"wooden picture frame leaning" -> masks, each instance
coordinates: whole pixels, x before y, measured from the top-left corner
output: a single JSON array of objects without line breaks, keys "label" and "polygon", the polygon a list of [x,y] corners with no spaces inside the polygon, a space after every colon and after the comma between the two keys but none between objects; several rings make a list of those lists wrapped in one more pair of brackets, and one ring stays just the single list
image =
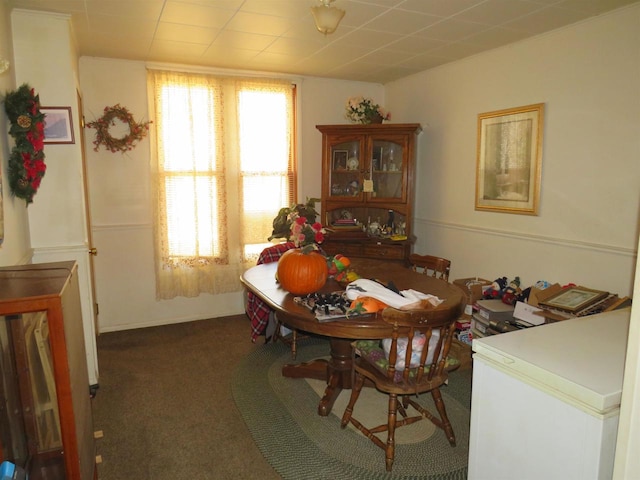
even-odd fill
[{"label": "wooden picture frame leaning", "polygon": [[561,310],[570,313],[576,313],[606,297],[608,292],[590,289],[584,287],[576,286],[564,289],[556,295],[539,302],[539,306]]},{"label": "wooden picture frame leaning", "polygon": [[475,210],[534,215],[538,215],[540,189],[544,104],[540,103],[526,106],[478,114],[476,187]]}]

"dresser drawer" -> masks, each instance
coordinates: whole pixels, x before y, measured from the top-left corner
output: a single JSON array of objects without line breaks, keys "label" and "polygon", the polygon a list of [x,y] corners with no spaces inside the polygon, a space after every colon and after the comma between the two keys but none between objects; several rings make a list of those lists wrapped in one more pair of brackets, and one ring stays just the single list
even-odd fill
[{"label": "dresser drawer", "polygon": [[327,242],[321,246],[326,253],[330,255],[342,254],[348,257],[350,256],[359,257],[363,255],[363,248],[362,244],[353,243],[331,242]]},{"label": "dresser drawer", "polygon": [[391,259],[394,260],[400,260],[405,258],[405,250],[404,246],[400,245],[365,245],[364,248],[364,254],[366,257]]}]

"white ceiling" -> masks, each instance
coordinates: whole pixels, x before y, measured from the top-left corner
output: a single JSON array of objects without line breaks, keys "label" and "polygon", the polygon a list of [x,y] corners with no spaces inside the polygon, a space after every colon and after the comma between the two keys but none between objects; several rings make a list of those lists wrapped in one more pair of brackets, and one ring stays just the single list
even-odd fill
[{"label": "white ceiling", "polygon": [[70,14],[78,44],[80,55],[286,73],[383,83],[561,27],[640,0],[337,0],[333,5],[346,10],[346,14],[336,32],[325,37],[315,29],[309,6],[318,4],[318,0],[3,0],[11,7]]}]

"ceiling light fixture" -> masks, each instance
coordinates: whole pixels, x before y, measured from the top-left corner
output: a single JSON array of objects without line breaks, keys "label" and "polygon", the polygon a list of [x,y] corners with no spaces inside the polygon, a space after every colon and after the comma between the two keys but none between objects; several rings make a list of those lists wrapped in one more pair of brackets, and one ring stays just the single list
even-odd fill
[{"label": "ceiling light fixture", "polygon": [[330,6],[336,0],[319,0],[322,5],[311,7],[311,10],[318,30],[325,35],[333,33],[337,28],[341,20],[345,14],[345,10]]}]

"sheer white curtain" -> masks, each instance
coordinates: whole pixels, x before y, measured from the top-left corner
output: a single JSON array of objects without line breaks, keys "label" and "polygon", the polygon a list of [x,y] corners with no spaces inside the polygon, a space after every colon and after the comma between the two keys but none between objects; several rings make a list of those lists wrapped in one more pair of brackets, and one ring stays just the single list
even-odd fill
[{"label": "sheer white curtain", "polygon": [[156,292],[157,299],[169,299],[178,296],[193,297],[203,293],[220,294],[242,290],[239,277],[243,269],[253,264],[271,232],[271,222],[281,207],[290,205],[295,197],[294,114],[294,91],[290,81],[282,80],[234,78],[165,71],[149,70],[148,77],[151,114],[154,122],[151,132],[152,158],[151,162]]}]

